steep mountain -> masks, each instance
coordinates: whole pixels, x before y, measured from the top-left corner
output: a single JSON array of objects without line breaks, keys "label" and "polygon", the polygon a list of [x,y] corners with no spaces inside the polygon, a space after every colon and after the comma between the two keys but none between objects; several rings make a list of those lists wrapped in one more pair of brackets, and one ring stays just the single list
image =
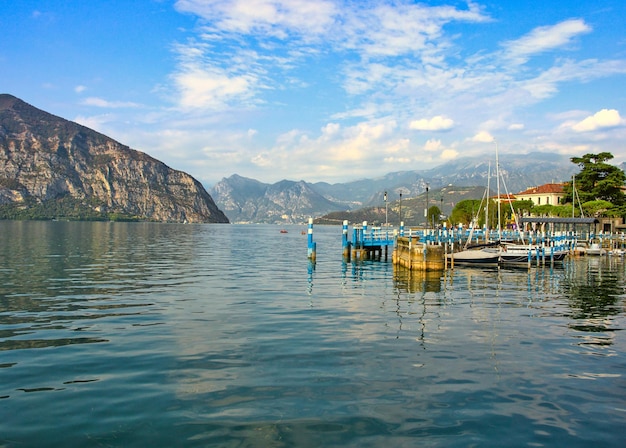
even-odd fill
[{"label": "steep mountain", "polygon": [[[335,211],[357,210],[362,208],[384,206],[384,191],[388,193],[388,202],[397,201],[402,193],[404,200],[416,199],[424,203],[427,188],[434,194],[447,186],[468,187],[479,187],[476,191],[483,191],[490,181],[490,191],[497,192],[495,154],[491,165],[488,160],[473,158],[461,158],[429,170],[396,172],[372,179],[363,179],[351,182],[331,184],[322,182],[315,183],[283,181],[270,185],[236,175],[223,179],[210,190],[211,195],[232,221],[239,222],[305,222],[308,217],[319,217]],[[506,155],[499,157],[501,192],[517,193],[535,185],[569,180],[580,169],[571,162],[569,157],[555,154],[534,153],[523,155]],[[288,204],[279,198],[284,195],[290,198]],[[300,185],[300,190],[293,188],[295,184]],[[298,200],[299,191],[304,195]]]},{"label": "steep mountain", "polygon": [[258,181],[237,175],[233,175],[227,179],[223,179],[209,191],[232,222],[279,223],[297,223],[306,221],[310,216],[342,209],[344,207],[325,198],[313,189],[310,184],[302,181],[297,182],[284,180],[274,184],[265,184]]},{"label": "steep mountain", "polygon": [[173,169],[144,153],[134,150],[90,129],[40,110],[10,95],[2,94],[0,98],[0,218],[26,218],[47,219],[63,217],[73,219],[126,219],[177,222],[208,222],[225,223],[229,220],[218,208],[204,187],[190,175]]}]

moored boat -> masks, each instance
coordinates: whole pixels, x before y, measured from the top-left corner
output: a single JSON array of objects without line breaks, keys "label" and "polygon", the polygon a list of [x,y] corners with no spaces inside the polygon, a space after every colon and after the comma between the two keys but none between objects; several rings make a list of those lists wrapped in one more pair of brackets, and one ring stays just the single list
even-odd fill
[{"label": "moored boat", "polygon": [[606,254],[606,250],[598,243],[591,243],[591,245],[585,251],[586,255],[593,256],[601,256]]},{"label": "moored boat", "polygon": [[482,248],[478,249],[467,249],[447,255],[448,260],[457,264],[489,265],[497,265],[499,261],[499,251],[495,248]]},{"label": "moored boat", "polygon": [[547,246],[512,244],[503,244],[500,253],[500,263],[505,265],[508,264],[513,264],[543,261],[561,261],[568,255],[568,251],[564,248]]}]

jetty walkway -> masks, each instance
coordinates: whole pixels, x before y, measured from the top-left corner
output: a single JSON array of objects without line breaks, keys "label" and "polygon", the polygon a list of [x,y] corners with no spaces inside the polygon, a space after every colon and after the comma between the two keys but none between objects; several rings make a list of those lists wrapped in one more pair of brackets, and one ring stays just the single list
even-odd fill
[{"label": "jetty walkway", "polygon": [[[342,253],[345,261],[388,259],[391,247],[393,263],[411,269],[428,271],[446,269],[453,266],[446,255],[461,251],[466,245],[478,245],[496,241],[500,242],[521,243],[527,248],[529,265],[531,259],[539,263],[554,262],[553,254],[566,251],[571,255],[585,255],[585,247],[595,241],[595,245],[605,249],[602,253],[609,255],[626,255],[626,237],[625,233],[615,234],[596,234],[592,232],[560,231],[556,232],[538,231],[521,232],[508,230],[499,232],[480,229],[469,230],[461,227],[453,228],[442,227],[436,229],[414,228],[405,228],[403,222],[398,229],[387,226],[370,226],[366,220],[360,225],[349,226],[348,221],[344,221],[342,227]],[[313,240],[313,220],[310,218],[308,234],[308,258],[314,261],[316,256],[316,244]]]}]

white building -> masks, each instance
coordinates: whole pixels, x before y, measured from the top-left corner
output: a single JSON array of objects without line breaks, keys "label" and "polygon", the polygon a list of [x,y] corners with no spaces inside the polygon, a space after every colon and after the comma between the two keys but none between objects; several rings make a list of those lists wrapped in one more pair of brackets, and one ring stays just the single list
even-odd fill
[{"label": "white building", "polygon": [[551,183],[549,184],[545,184],[540,186],[532,187],[522,192],[515,194],[515,200],[521,201],[522,200],[528,200],[532,201],[534,206],[547,205],[561,205],[564,197],[563,184],[561,183]]}]

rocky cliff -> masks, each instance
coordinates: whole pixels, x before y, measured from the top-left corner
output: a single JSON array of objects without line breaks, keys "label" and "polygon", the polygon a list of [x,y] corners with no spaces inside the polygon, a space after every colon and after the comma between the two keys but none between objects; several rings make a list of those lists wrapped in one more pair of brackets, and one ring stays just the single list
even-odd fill
[{"label": "rocky cliff", "polygon": [[311,188],[310,184],[303,181],[292,181],[284,180],[271,185],[237,175],[233,175],[227,179],[223,179],[210,190],[211,195],[233,222],[246,223],[299,223],[306,222],[309,217],[345,208],[325,198]]},{"label": "rocky cliff", "polygon": [[0,206],[6,218],[9,211],[37,208],[36,218],[51,218],[50,209],[66,217],[85,219],[131,219],[170,222],[205,222],[225,223],[229,220],[218,208],[209,194],[199,182],[188,174],[173,169],[144,153],[134,150],[90,129],[40,110],[10,95],[2,94],[0,98]]}]

